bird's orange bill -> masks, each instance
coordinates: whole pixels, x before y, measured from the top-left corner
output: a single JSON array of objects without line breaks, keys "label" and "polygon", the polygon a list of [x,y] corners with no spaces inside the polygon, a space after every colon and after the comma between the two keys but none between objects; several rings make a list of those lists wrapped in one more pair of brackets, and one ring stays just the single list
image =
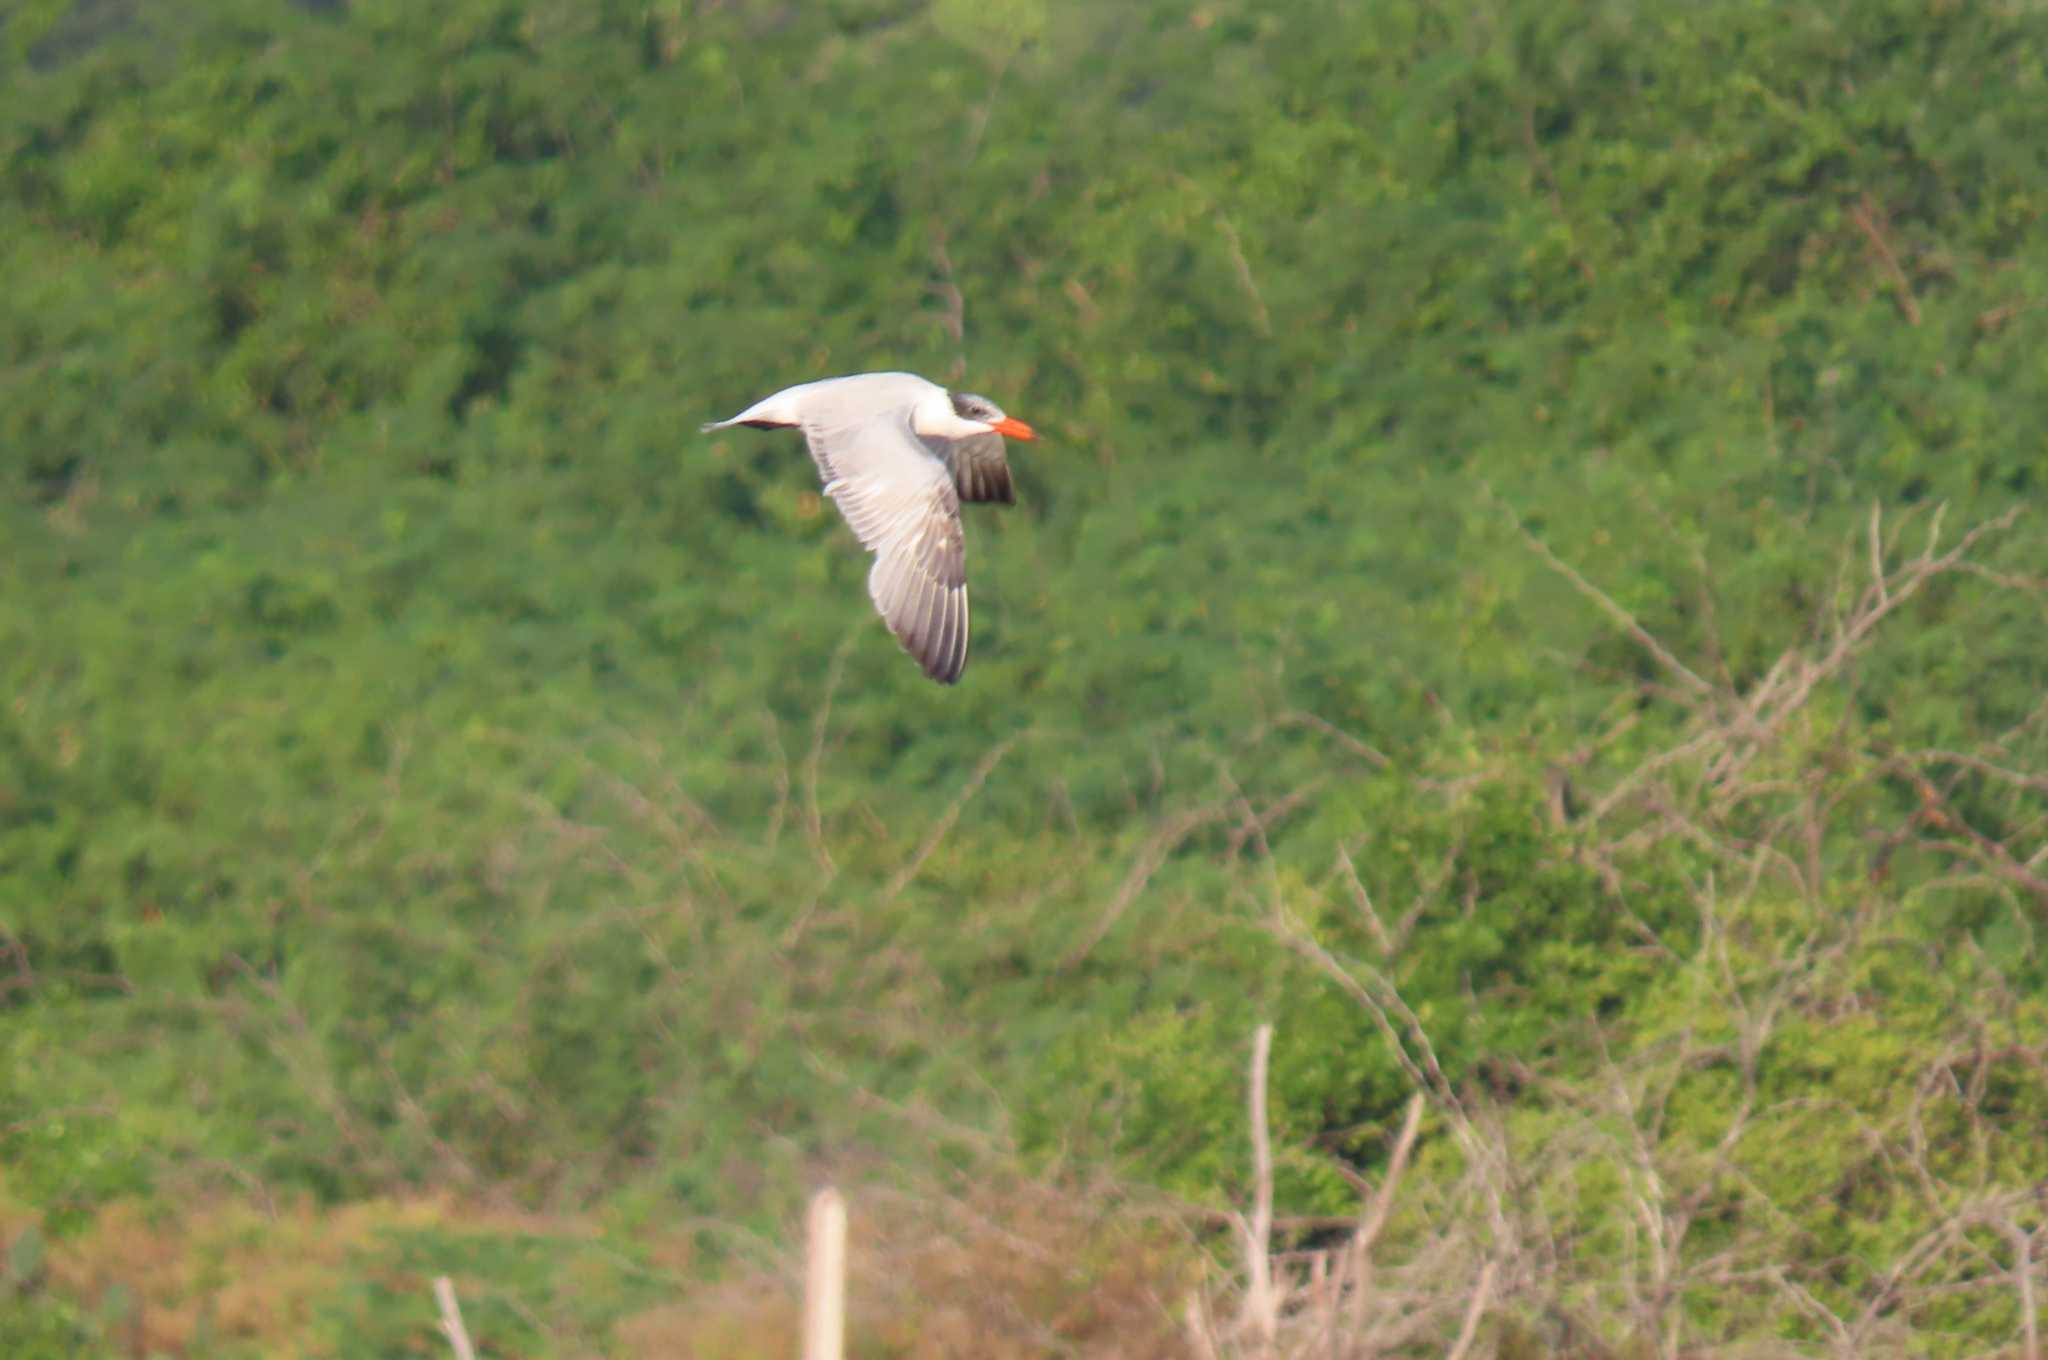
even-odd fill
[{"label": "bird's orange bill", "polygon": [[1035,430],[1028,424],[1013,418],[1006,417],[993,423],[991,427],[995,432],[1014,439],[1028,441],[1036,439]]}]

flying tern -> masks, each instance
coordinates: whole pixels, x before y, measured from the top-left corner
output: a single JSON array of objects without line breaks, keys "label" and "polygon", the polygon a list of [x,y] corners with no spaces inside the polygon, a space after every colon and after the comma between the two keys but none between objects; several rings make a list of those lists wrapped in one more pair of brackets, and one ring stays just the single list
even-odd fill
[{"label": "flying tern", "polygon": [[959,680],[967,661],[969,621],[960,502],[1015,502],[1004,439],[1034,440],[1033,427],[1008,416],[985,396],[955,391],[906,372],[877,372],[804,383],[778,391],[726,420],[705,424],[705,432],[737,427],[802,429],[824,487],[864,547],[876,557],[868,578],[870,598],[896,638],[932,679],[948,685]]}]

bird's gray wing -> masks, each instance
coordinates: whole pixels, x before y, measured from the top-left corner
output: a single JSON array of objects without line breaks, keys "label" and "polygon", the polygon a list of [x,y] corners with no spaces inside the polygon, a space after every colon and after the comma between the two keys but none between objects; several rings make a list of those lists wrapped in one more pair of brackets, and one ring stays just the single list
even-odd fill
[{"label": "bird's gray wing", "polygon": [[949,684],[958,680],[966,665],[969,621],[959,497],[947,468],[910,431],[906,412],[895,411],[856,423],[833,425],[806,423],[805,433],[830,495],[861,542],[876,558],[868,579],[871,599],[897,639],[932,679]]},{"label": "bird's gray wing", "polygon": [[952,475],[960,500],[971,503],[984,502],[1015,503],[1015,494],[1010,470],[1007,463],[1005,440],[1001,434],[988,433],[955,440],[928,438],[924,440],[945,462]]}]

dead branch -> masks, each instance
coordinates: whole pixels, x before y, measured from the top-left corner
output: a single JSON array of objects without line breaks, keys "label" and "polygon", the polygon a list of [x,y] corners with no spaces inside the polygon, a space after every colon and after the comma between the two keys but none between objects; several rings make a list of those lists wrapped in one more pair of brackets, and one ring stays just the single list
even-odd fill
[{"label": "dead branch", "polygon": [[834,698],[844,675],[846,661],[855,639],[850,632],[833,654],[819,707],[814,717],[811,744],[804,768],[804,806],[807,836],[815,863],[828,880],[837,875],[837,867],[826,845],[818,796],[821,768]]},{"label": "dead branch", "polygon": [[439,1328],[448,1341],[458,1360],[476,1360],[475,1352],[464,1325],[452,1280],[446,1275],[435,1277],[432,1286],[439,1314]]},{"label": "dead branch", "polygon": [[1697,695],[1712,698],[1718,694],[1714,687],[1684,664],[1659,641],[1629,612],[1570,565],[1559,558],[1522,522],[1519,516],[1497,499],[1488,484],[1482,483],[1481,488],[1484,497],[1503,512],[1527,545],[1581,594],[1592,601],[1667,670]]},{"label": "dead branch", "polygon": [[2041,1360],[2039,1318],[2039,1310],[2034,1280],[2033,1244],[2035,1235],[2025,1229],[2009,1214],[2000,1225],[2013,1254],[2011,1273],[2021,1319],[2022,1337],[2021,1360]]},{"label": "dead branch", "polygon": [[1372,902],[1370,894],[1359,876],[1348,849],[1340,842],[1335,851],[1337,863],[1350,887],[1352,900],[1375,942],[1383,959],[1391,959],[1398,947],[1398,941],[1389,934]]},{"label": "dead branch", "polygon": [[1358,1227],[1349,1242],[1346,1260],[1352,1283],[1352,1330],[1363,1334],[1372,1297],[1372,1251],[1391,1212],[1394,1196],[1418,1135],[1425,1102],[1420,1091],[1411,1095],[1404,1112],[1403,1122],[1380,1185],[1362,1212]]},{"label": "dead branch", "polygon": [[1482,1266],[1456,1340],[1446,1356],[1446,1360],[1462,1360],[1468,1353],[1476,1337],[1480,1322],[1490,1301],[1497,1270],[1496,1262],[1489,1258]]},{"label": "dead branch", "polygon": [[762,715],[770,748],[776,761],[774,778],[775,800],[768,819],[768,826],[764,836],[764,852],[772,858],[777,848],[790,800],[791,784],[788,757],[781,738],[780,725],[773,711],[763,707]]},{"label": "dead branch", "polygon": [[2002,843],[1984,834],[1953,808],[1944,795],[1916,769],[1902,761],[1888,762],[1889,767],[1914,787],[1921,805],[1914,818],[1917,823],[1956,834],[1937,840],[1922,839],[1922,846],[1967,856],[1991,871],[1996,877],[2030,895],[2041,906],[2048,909],[2048,880],[2036,875]]},{"label": "dead branch", "polygon": [[1377,749],[1316,714],[1303,710],[1291,710],[1278,715],[1273,721],[1276,726],[1303,726],[1310,727],[1334,739],[1349,752],[1377,768],[1388,768],[1391,764],[1390,758]]},{"label": "dead branch", "polygon": [[1232,809],[1228,802],[1218,802],[1183,811],[1154,831],[1140,851],[1110,904],[1087,935],[1071,949],[1060,965],[1063,970],[1071,970],[1084,962],[1143,891],[1153,875],[1186,840],[1204,828],[1224,819]]},{"label": "dead branch", "polygon": [[1258,287],[1238,233],[1228,215],[1218,208],[1215,213],[1216,222],[1225,241],[1240,286],[1252,304],[1254,330],[1261,336],[1270,336],[1272,332],[1270,314]]},{"label": "dead branch", "polygon": [[952,801],[934,822],[912,856],[885,887],[881,898],[884,905],[893,902],[910,883],[953,826],[968,803],[974,798],[989,776],[1019,741],[1030,733],[1018,732],[999,743],[983,756]]},{"label": "dead branch", "polygon": [[1271,1266],[1271,1235],[1273,1208],[1273,1165],[1267,1119],[1267,1085],[1273,1027],[1267,1022],[1255,1030],[1248,1086],[1249,1118],[1253,1152],[1254,1202],[1250,1223],[1237,1219],[1246,1272],[1246,1290],[1240,1317],[1240,1327],[1249,1329],[1258,1339],[1261,1354],[1271,1354],[1278,1327],[1280,1299],[1274,1285]]},{"label": "dead branch", "polygon": [[1849,212],[1851,220],[1863,232],[1890,279],[1902,313],[1911,325],[1918,326],[1922,317],[1910,283],[1883,233],[1871,195],[1866,191],[1858,203],[1851,205]]}]

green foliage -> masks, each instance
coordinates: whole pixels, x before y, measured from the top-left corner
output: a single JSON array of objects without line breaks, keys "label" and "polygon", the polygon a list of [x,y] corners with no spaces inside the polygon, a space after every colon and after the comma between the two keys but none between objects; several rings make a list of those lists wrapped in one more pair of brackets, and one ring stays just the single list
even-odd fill
[{"label": "green foliage", "polygon": [[[1741,1027],[1741,998],[1822,936],[1839,952],[1767,1046],[1758,1097],[1790,1111],[1739,1150],[1791,1258],[1881,1264],[1926,1225],[1869,1146],[1797,1104],[1816,1092],[1883,1130],[1903,1119],[1896,1077],[2044,1004],[2040,911],[1981,844],[1922,820],[1904,755],[1948,750],[2015,772],[2047,769],[2041,528],[2025,517],[1920,591],[1745,764],[1740,799],[1670,753],[1705,730],[1683,680],[1520,540],[1519,522],[1715,689],[1724,720],[1790,650],[1815,659],[1867,583],[1872,505],[1903,562],[1945,504],[1948,535],[2040,496],[2048,283],[2048,59],[2026,7],[1539,4],[1050,5],[168,2],[0,7],[0,863],[0,1185],[54,1241],[81,1240],[107,1206],[257,1194],[342,1206],[429,1188],[598,1216],[629,1257],[647,1221],[704,1221],[692,1271],[734,1270],[750,1233],[778,1239],[821,1169],[904,1175],[996,1156],[1045,1170],[1104,1167],[1212,1208],[1244,1199],[1243,1057],[1253,1025],[1271,1019],[1283,1211],[1343,1214],[1356,1200],[1332,1160],[1376,1161],[1415,1081],[1401,1048],[1300,942],[1410,1004],[1449,1088],[1498,1098],[1517,1132],[1556,1128],[1608,1071]],[[965,685],[930,688],[863,613],[862,564],[790,437],[692,431],[791,380],[900,365],[985,390],[1049,435],[1016,453],[1023,505],[970,518],[978,632]],[[539,1311],[486,1313],[508,1354],[570,1349],[653,1297],[633,1270],[555,1279],[540,1247],[430,1234],[366,1253],[308,1333],[399,1350],[425,1328],[414,1273],[469,1268]],[[1981,1188],[2040,1178],[2040,1080],[1988,1069],[1979,1104],[1936,1117],[1940,1172]],[[2040,786],[1954,762],[1939,768],[1944,813],[2024,863],[2041,841]],[[1668,1074],[1671,1153],[1705,1157],[1741,1075],[1710,1062]],[[0,1319],[8,1353],[97,1344],[99,1323],[55,1295]],[[1596,1261],[1619,1270],[1622,1180],[1552,1184]],[[1650,767],[1711,834],[1680,834],[1633,801],[1597,828],[1586,806]],[[1756,890],[1737,893],[1727,847],[1787,844],[1816,798],[1829,820]],[[2012,1319],[1962,1293],[1928,1328],[1990,1345]],[[1693,1325],[1733,1343],[1776,1327],[1767,1309],[1701,1305]],[[1748,948],[1733,998],[1704,964],[1720,927]],[[1814,1287],[1839,1302],[1870,1283],[1861,1263]],[[1455,1174],[1436,1131],[1416,1174]],[[1730,1234],[1761,1202],[1730,1193]]]}]

